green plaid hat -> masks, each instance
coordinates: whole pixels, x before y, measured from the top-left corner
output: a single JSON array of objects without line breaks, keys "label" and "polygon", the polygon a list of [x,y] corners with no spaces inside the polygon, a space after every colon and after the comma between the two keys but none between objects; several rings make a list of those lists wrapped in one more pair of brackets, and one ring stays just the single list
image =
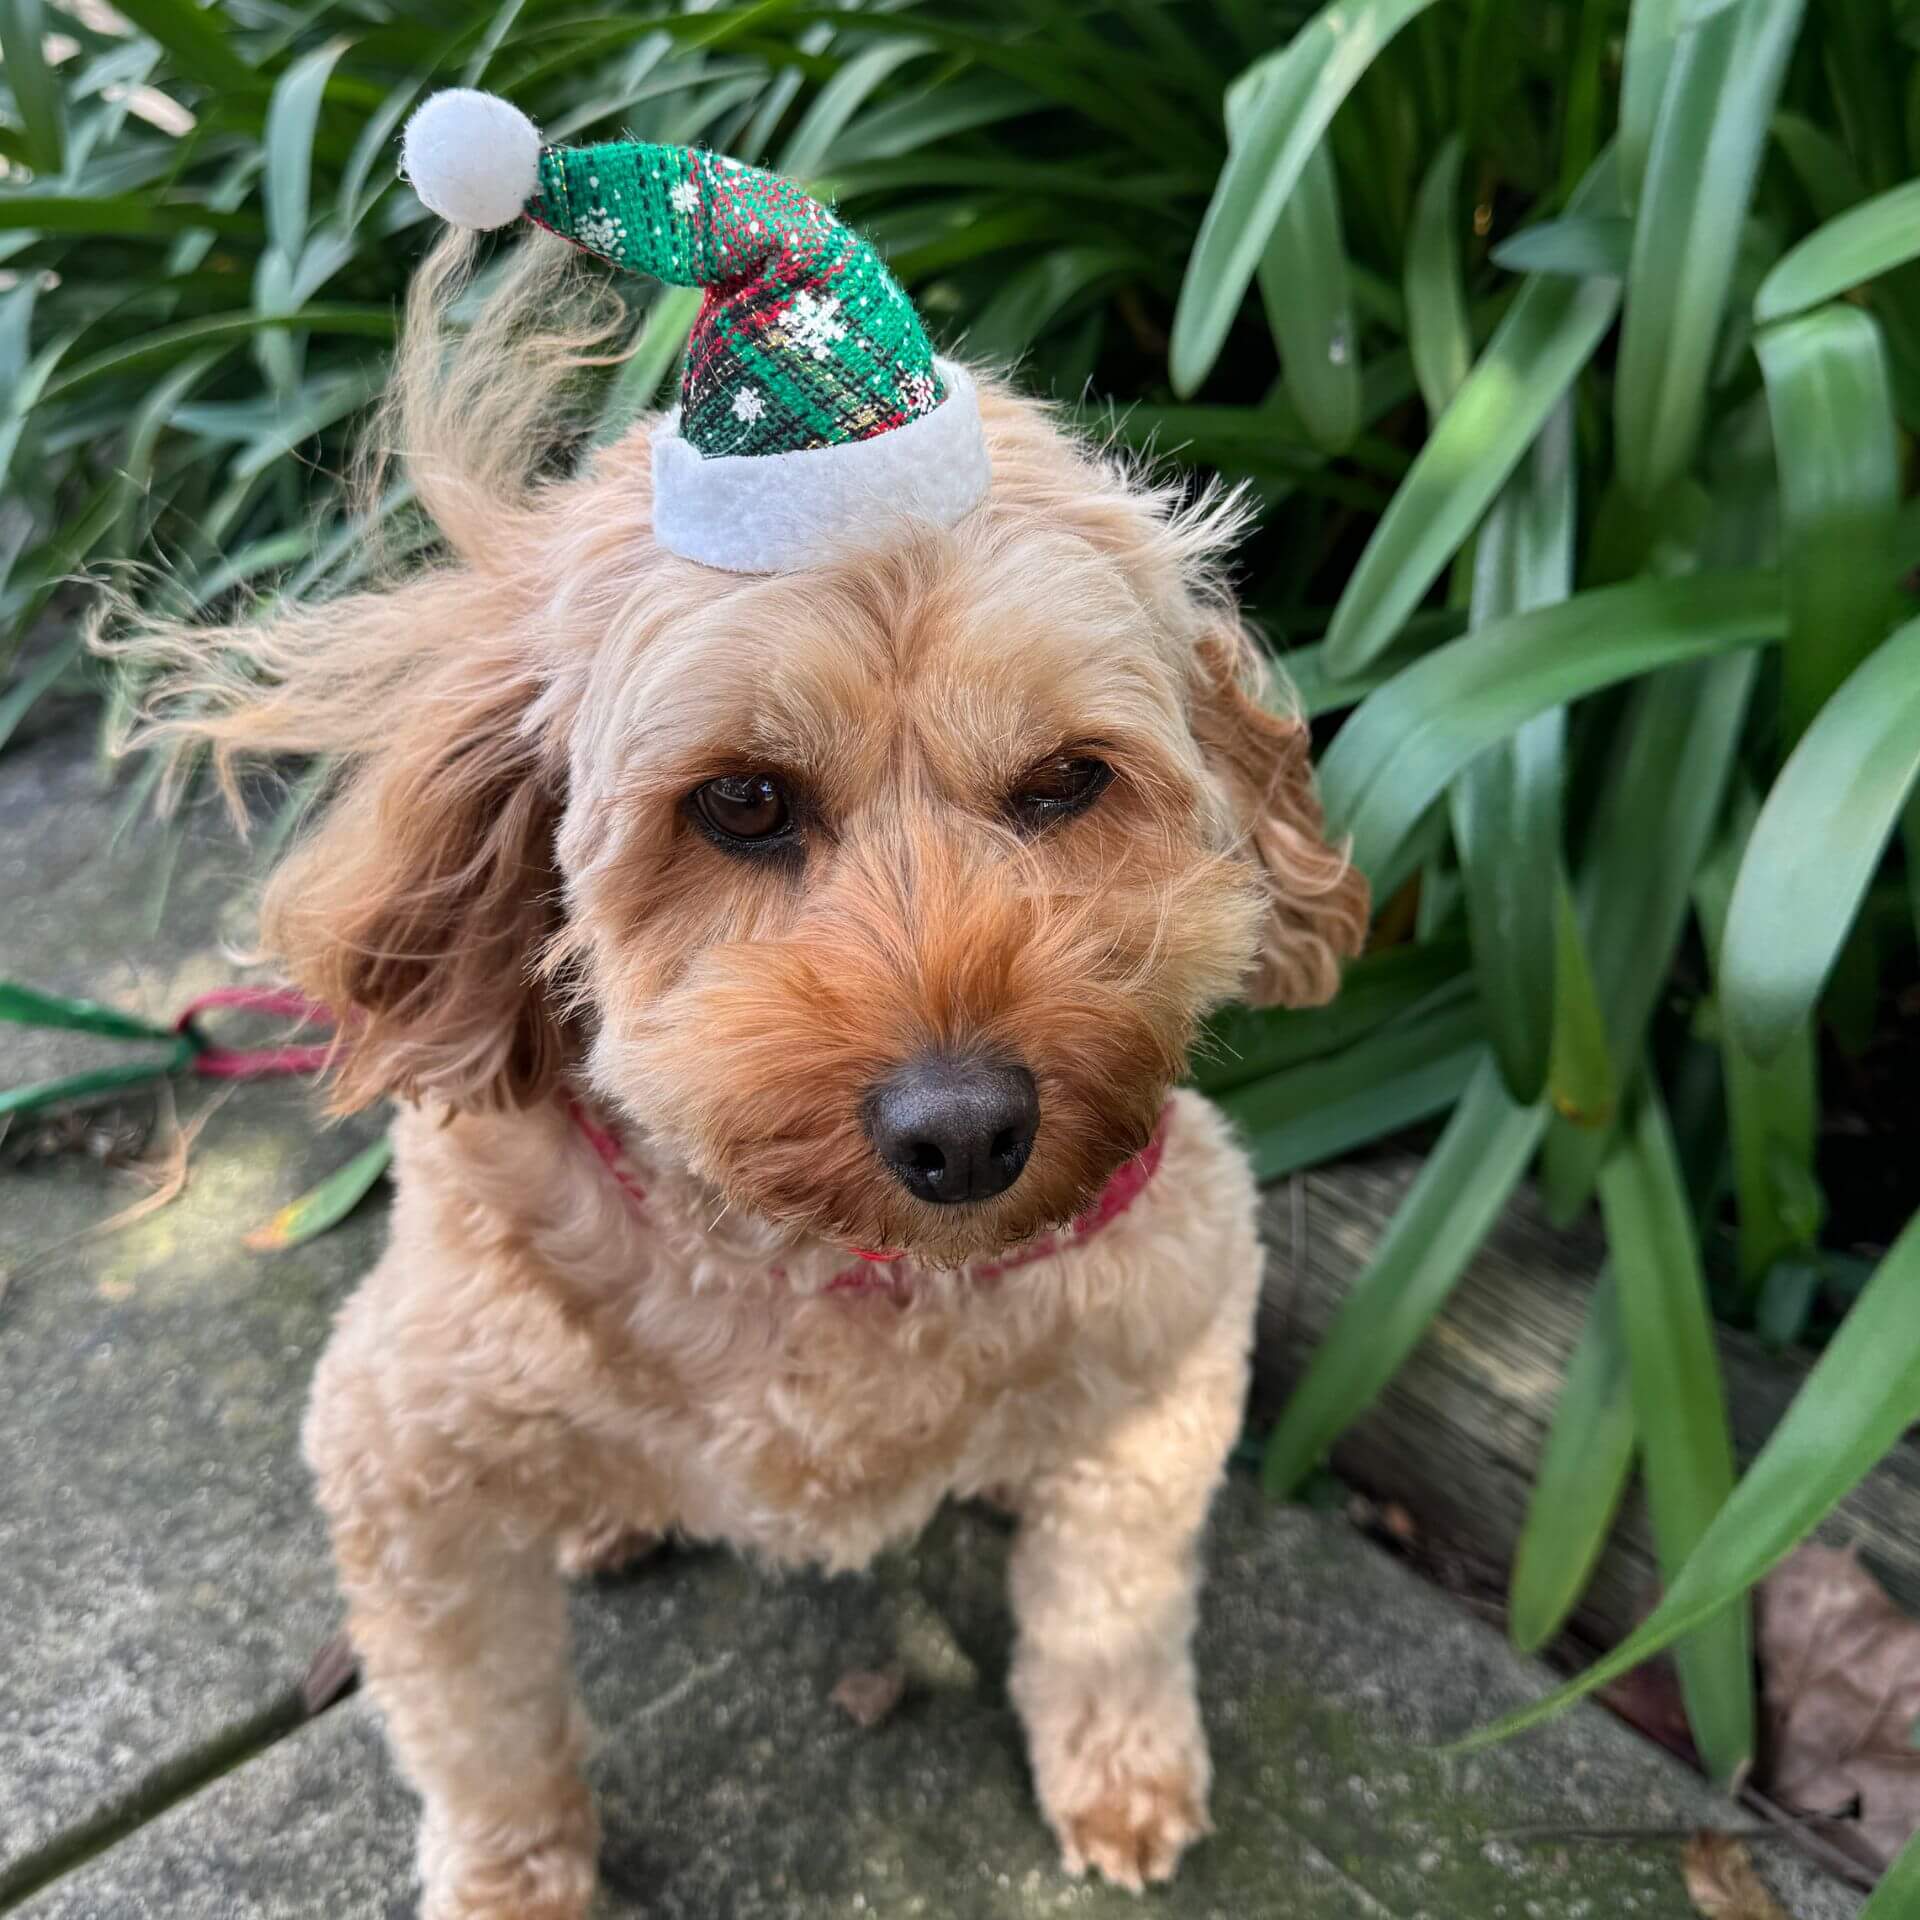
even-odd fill
[{"label": "green plaid hat", "polygon": [[679,407],[653,430],[655,537],[682,556],[737,572],[787,572],[818,564],[834,546],[873,544],[891,525],[953,525],[985,497],[989,474],[976,392],[965,370],[934,355],[917,312],[869,244],[785,178],[697,149],[626,141],[578,149],[543,146],[534,125],[506,101],[467,89],[433,95],[407,125],[404,170],[421,201],[455,225],[486,229],[525,215],[613,265],[707,291],[689,340]]}]

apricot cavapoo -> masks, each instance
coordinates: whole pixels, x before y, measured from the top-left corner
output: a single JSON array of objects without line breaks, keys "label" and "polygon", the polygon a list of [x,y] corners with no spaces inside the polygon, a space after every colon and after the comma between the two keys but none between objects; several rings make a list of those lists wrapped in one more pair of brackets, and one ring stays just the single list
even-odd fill
[{"label": "apricot cavapoo", "polygon": [[[381,433],[440,534],[435,556],[326,604],[279,604],[246,625],[137,632],[121,641],[165,665],[146,736],[211,747],[225,776],[255,754],[324,754],[334,771],[323,812],[268,887],[263,944],[340,1026],[336,1108],[396,1099],[397,1197],[388,1251],[345,1308],[319,1369],[305,1435],[366,1680],[424,1810],[420,1849],[427,1920],[581,1920],[596,1881],[584,1718],[570,1688],[563,1575],[653,1533],[732,1543],[776,1564],[853,1568],[922,1527],[944,1499],[991,1492],[1017,1513],[1012,1680],[1041,1806],[1067,1862],[1131,1887],[1166,1877],[1207,1822],[1209,1764],[1191,1662],[1201,1528],[1241,1417],[1261,1260],[1250,1171],[1219,1116],[1178,1082],[1200,1016],[1230,995],[1294,1005],[1325,1001],[1366,926],[1365,886],[1323,835],[1302,722],[1261,702],[1262,669],[1218,573],[1235,510],[1158,491],[1002,382],[926,356],[913,310],[855,237],[781,181],[686,149],[519,150],[491,143],[529,172],[482,227],[525,205],[542,226],[478,289],[472,238],[450,233],[418,275]],[[661,223],[709,286],[678,409],[588,446],[568,407],[610,324],[604,258]],[[409,136],[416,188],[458,222],[426,182],[430,152]],[[788,221],[773,258],[739,253]]]}]

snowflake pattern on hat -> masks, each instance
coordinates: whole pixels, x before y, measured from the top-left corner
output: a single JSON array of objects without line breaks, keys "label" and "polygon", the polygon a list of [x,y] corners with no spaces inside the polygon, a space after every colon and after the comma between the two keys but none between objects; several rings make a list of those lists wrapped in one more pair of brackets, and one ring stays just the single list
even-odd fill
[{"label": "snowflake pattern on hat", "polygon": [[931,412],[947,395],[920,319],[874,251],[823,206],[781,177],[696,149],[635,142],[578,149],[547,147],[539,155],[539,190],[527,208],[533,218],[613,265],[707,291],[690,337],[682,393],[681,433],[703,455],[793,452],[871,438]]}]

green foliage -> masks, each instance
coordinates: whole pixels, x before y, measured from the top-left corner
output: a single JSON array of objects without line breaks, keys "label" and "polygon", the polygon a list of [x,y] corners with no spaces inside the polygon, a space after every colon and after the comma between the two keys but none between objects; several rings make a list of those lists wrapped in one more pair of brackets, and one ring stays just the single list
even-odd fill
[{"label": "green foliage", "polygon": [[[1791,0],[1216,0],[993,0],[584,9],[568,0],[323,0],[318,4],[0,0],[0,668],[66,575],[137,559],[143,596],[190,612],[282,580],[305,592],[349,578],[363,548],[335,478],[384,371],[398,301],[430,227],[392,166],[399,126],[425,90],[456,82],[508,92],[555,137],[695,140],[799,172],[876,237],[944,340],[1008,361],[1097,431],[1249,485],[1263,515],[1241,558],[1246,600],[1326,731],[1325,799],[1377,889],[1378,944],[1335,1009],[1221,1019],[1200,1067],[1272,1176],[1452,1110],[1437,1148],[1273,1439],[1269,1483],[1296,1486],[1417,1341],[1530,1163],[1562,1215],[1601,1202],[1613,1260],[1556,1422],[1514,1585],[1515,1632],[1537,1644],[1574,1606],[1636,1451],[1662,1510],[1668,1599],[1608,1672],[1685,1633],[1702,1748],[1730,1768],[1746,1742],[1737,1602],[1918,1416],[1920,1225],[1886,1254],[1764,1456],[1733,1487],[1703,1299],[1789,1337],[1820,1290],[1819,1064],[1869,1031],[1881,973],[1912,955],[1920,664],[1901,573],[1920,559],[1920,513],[1901,497],[1920,409],[1920,242],[1915,241],[1920,15],[1902,0],[1813,8]],[[615,435],[664,389],[692,305],[629,283],[642,346],[608,381],[597,439]],[[89,670],[66,647],[0,689],[0,744],[49,685]]]},{"label": "green foliage", "polygon": [[1565,1686],[1468,1739],[1470,1749],[1529,1727],[1727,1613],[1740,1596],[1796,1548],[1920,1416],[1920,1340],[1915,1339],[1916,1300],[1920,1300],[1920,1218],[1914,1220],[1890,1249],[1765,1446],[1715,1515],[1650,1616],[1629,1638]]},{"label": "green foliage", "polygon": [[1509,1628],[1515,1646],[1536,1653],[1563,1627],[1597,1564],[1632,1469],[1636,1445],[1631,1372],[1619,1310],[1617,1285],[1609,1268],[1594,1289],[1582,1335],[1572,1355],[1531,1493],[1526,1519],[1516,1549],[1509,1591]]},{"label": "green foliage", "polygon": [[[1634,1419],[1644,1466],[1647,1496],[1662,1572],[1669,1580],[1682,1568],[1725,1501],[1735,1478],[1733,1447],[1716,1361],[1707,1294],[1679,1161],[1663,1106],[1651,1082],[1645,1082],[1619,1144],[1600,1170],[1600,1197],[1617,1276],[1620,1315],[1629,1359]],[[1752,1640],[1746,1604],[1738,1601],[1677,1644],[1676,1661],[1690,1722],[1710,1776],[1724,1785],[1736,1781],[1753,1759]]]}]

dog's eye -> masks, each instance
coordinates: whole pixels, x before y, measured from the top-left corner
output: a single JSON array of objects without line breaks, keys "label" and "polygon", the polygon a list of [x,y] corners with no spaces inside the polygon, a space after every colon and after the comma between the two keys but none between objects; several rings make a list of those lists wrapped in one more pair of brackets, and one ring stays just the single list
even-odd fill
[{"label": "dog's eye", "polygon": [[1092,756],[1062,756],[1034,767],[1011,797],[1009,807],[1018,825],[1032,832],[1091,807],[1115,777],[1109,764]]},{"label": "dog's eye", "polygon": [[769,774],[728,775],[704,783],[690,798],[700,820],[723,842],[764,843],[786,836],[792,825],[792,807],[784,784]]}]

